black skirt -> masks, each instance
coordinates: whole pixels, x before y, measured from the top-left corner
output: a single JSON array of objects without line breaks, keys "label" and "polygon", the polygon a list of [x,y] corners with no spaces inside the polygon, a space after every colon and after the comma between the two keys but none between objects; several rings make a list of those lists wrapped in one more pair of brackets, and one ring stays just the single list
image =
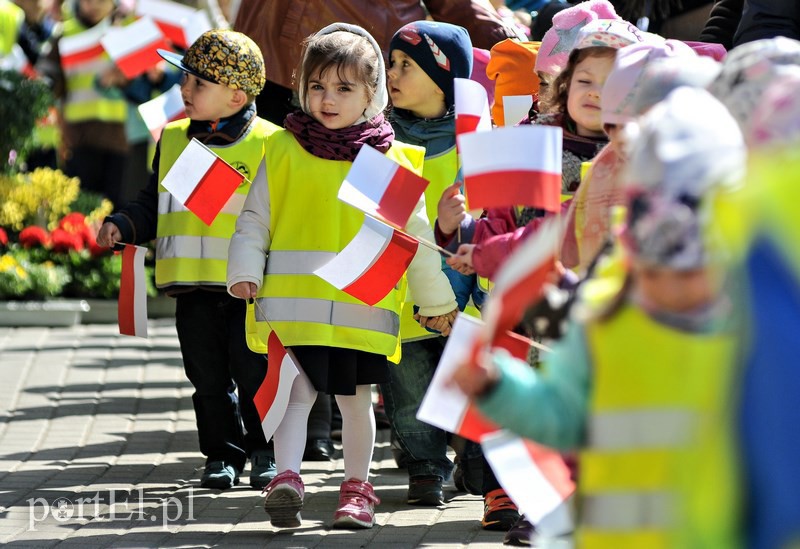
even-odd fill
[{"label": "black skirt", "polygon": [[342,348],[319,346],[292,346],[291,348],[300,366],[309,378],[316,390],[330,394],[349,395],[355,395],[357,385],[377,384],[387,382],[389,378],[389,370],[386,356],[362,351]]}]

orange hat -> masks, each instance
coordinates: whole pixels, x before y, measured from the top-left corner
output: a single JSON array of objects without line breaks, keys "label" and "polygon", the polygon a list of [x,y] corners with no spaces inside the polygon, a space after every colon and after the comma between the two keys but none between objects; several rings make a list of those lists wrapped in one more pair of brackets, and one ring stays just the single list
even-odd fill
[{"label": "orange hat", "polygon": [[534,70],[536,59],[541,42],[522,42],[506,39],[491,47],[491,58],[486,69],[487,78],[495,81],[495,99],[492,108],[492,117],[496,125],[504,125],[503,96],[524,95],[533,95],[539,91],[539,80]]}]

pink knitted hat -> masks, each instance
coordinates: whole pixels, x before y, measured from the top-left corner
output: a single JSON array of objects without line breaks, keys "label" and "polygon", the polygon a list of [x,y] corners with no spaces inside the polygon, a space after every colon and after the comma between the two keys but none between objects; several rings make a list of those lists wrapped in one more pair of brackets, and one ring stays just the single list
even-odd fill
[{"label": "pink knitted hat", "polygon": [[696,57],[694,52],[688,45],[676,40],[667,40],[660,43],[640,43],[628,45],[619,51],[601,93],[601,116],[603,124],[623,124],[633,120],[637,114],[634,108],[633,100],[642,83],[642,75],[647,64],[656,59],[671,57]]},{"label": "pink knitted hat", "polygon": [[552,26],[544,35],[537,59],[535,71],[555,76],[566,66],[570,52],[573,48],[579,32],[586,23],[599,19],[620,19],[611,3],[606,0],[587,0],[567,9],[561,11],[554,15]]}]

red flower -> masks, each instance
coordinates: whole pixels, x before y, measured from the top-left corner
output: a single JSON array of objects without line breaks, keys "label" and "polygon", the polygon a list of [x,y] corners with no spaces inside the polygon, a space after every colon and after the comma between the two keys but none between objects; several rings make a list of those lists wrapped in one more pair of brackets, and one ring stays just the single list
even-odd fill
[{"label": "red flower", "polygon": [[73,212],[63,217],[60,221],[58,227],[73,235],[79,235],[83,241],[83,243],[87,245],[95,238],[92,230],[87,223],[86,217],[81,212]]},{"label": "red flower", "polygon": [[84,240],[81,234],[73,234],[63,229],[57,228],[52,231],[51,235],[53,252],[67,253],[72,250],[79,251],[84,250]]},{"label": "red flower", "polygon": [[19,234],[18,241],[26,249],[38,246],[47,246],[50,240],[47,232],[44,228],[37,226],[31,226],[23,229]]},{"label": "red flower", "polygon": [[8,236],[6,232],[3,228],[0,228],[0,245],[5,246],[9,245],[8,244]]}]

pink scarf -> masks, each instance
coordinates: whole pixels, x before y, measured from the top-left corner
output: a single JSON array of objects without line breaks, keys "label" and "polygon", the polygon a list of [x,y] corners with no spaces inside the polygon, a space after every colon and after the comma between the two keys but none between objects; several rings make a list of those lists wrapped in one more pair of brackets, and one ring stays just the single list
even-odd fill
[{"label": "pink scarf", "polygon": [[366,122],[337,130],[331,130],[326,128],[311,116],[302,111],[297,111],[286,116],[284,127],[292,133],[303,148],[315,156],[329,160],[353,161],[364,144],[368,145],[383,153],[389,150],[394,139],[394,132],[390,124],[381,113]]}]

